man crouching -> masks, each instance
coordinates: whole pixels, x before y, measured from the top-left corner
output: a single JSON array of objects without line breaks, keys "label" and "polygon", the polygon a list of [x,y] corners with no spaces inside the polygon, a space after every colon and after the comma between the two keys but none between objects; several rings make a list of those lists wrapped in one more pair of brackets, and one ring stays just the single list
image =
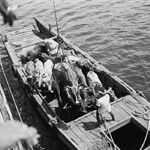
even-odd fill
[{"label": "man crouching", "polygon": [[111,108],[110,99],[112,96],[109,92],[105,92],[107,93],[103,93],[105,94],[100,98],[96,100],[96,117],[98,124],[99,127],[100,125],[100,120],[102,119],[103,120],[102,114],[106,112],[108,112],[111,116],[113,121],[114,120],[115,120],[114,114],[112,112]]}]

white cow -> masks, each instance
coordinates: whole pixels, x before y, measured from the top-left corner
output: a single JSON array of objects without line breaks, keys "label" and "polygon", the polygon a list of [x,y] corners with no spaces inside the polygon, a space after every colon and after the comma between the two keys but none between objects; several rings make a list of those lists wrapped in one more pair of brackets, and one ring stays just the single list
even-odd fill
[{"label": "white cow", "polygon": [[73,63],[77,63],[75,62],[80,61],[81,58],[80,58],[76,56],[70,55],[71,56],[67,56],[64,61],[67,63],[71,63],[69,62]]},{"label": "white cow", "polygon": [[102,85],[103,86],[99,78],[98,79],[98,75],[93,71],[89,71],[87,74],[87,78],[89,85],[93,84],[94,83],[98,83]]},{"label": "white cow", "polygon": [[35,76],[37,83],[38,81],[38,86],[40,87],[42,83],[42,79],[44,72],[44,65],[42,61],[41,61],[37,58],[35,61]]},{"label": "white cow", "polygon": [[48,87],[48,91],[49,89],[51,92],[52,88],[52,72],[53,66],[54,66],[52,61],[49,59],[45,62],[44,63],[44,72],[43,76],[42,81],[45,82]]},{"label": "white cow", "polygon": [[100,90],[101,91],[104,92],[104,88],[97,74],[93,71],[89,71],[87,74],[87,80],[89,85],[92,89],[94,95],[96,96]]},{"label": "white cow", "polygon": [[56,56],[58,52],[58,50],[59,44],[51,38],[49,39],[45,39],[44,41],[46,45],[48,53],[52,56],[56,55],[54,56]]}]

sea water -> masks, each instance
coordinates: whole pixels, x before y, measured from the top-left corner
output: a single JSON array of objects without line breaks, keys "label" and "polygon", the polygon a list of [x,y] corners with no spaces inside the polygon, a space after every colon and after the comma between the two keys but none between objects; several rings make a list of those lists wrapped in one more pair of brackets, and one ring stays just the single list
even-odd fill
[{"label": "sea water", "polygon": [[[60,33],[93,57],[108,69],[136,90],[142,91],[145,95],[148,101],[150,100],[150,51],[150,1],[146,0],[73,0],[55,0],[57,18],[58,20],[58,25]],[[36,127],[41,135],[40,143],[35,149],[55,150],[60,149],[68,149],[63,144],[59,142],[57,138],[53,137],[50,131],[43,122],[43,121],[39,116],[28,100],[17,80],[13,76],[11,70],[11,64],[5,49],[0,45],[1,49],[0,53],[3,57],[3,62],[6,74],[14,95],[24,122],[28,124]],[[12,28],[6,25],[1,27],[7,32],[26,27],[33,23],[33,17],[37,17],[42,22],[48,23],[55,27],[56,21],[53,4],[53,0],[14,0],[8,2],[13,6],[17,5],[18,9],[14,11],[17,15],[18,19]],[[13,108],[13,101],[9,103]],[[3,77],[0,73],[0,79],[3,80]],[[5,81],[2,85],[6,86]],[[9,93],[6,87],[5,91]],[[2,25],[2,17],[0,22]]]}]

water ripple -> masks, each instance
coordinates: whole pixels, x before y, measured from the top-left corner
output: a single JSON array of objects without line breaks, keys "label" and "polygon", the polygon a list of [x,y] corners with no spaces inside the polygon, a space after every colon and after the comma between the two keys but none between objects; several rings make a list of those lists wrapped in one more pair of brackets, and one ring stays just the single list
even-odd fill
[{"label": "water ripple", "polygon": [[[98,60],[106,67],[117,75],[134,88],[141,90],[145,93],[148,98],[150,98],[148,91],[150,91],[150,54],[149,50],[150,46],[150,23],[149,19],[150,13],[150,2],[147,0],[73,0],[75,1],[67,0],[55,0],[58,20],[60,31],[61,33],[72,41],[82,49],[88,53],[97,60]],[[14,5],[18,4],[19,6],[18,10],[16,10],[17,15],[19,19],[15,22],[15,26],[11,28],[7,26],[4,26],[6,31],[10,31],[25,27],[31,24],[33,20],[33,16],[38,18],[46,23],[50,23],[55,27],[55,21],[54,10],[52,1],[46,0],[35,0],[37,1],[30,0],[22,1],[18,0],[14,0],[10,3]],[[1,54],[6,57],[6,52],[2,49]]]}]

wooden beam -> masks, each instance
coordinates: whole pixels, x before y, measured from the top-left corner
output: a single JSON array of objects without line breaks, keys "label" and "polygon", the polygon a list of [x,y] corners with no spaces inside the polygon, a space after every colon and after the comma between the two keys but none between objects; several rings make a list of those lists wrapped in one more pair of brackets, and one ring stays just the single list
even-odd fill
[{"label": "wooden beam", "polygon": [[[120,128],[126,125],[131,122],[131,116],[129,117],[128,118],[124,120],[119,122],[119,123],[115,125],[110,128],[109,127],[110,132],[112,132],[119,129]],[[107,134],[108,134],[107,128],[104,132]]]},{"label": "wooden beam", "polygon": [[18,58],[15,52],[14,51],[12,46],[10,42],[5,42],[4,45],[6,46],[7,50],[8,53],[10,57],[13,64],[13,65],[17,66],[21,66],[21,63]]}]

